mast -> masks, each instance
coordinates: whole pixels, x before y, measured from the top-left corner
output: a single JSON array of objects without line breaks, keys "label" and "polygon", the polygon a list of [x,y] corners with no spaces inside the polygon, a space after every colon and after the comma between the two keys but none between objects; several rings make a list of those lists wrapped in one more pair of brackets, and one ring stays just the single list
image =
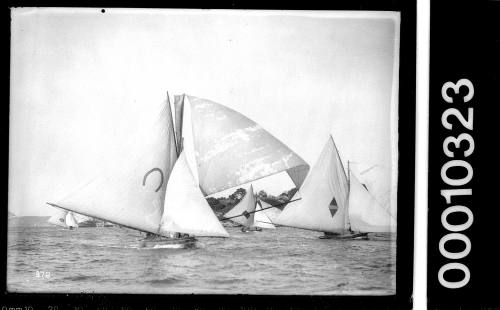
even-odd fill
[{"label": "mast", "polygon": [[175,137],[176,143],[177,155],[180,156],[180,154],[183,149],[183,136],[184,104],[184,100],[185,94],[181,94],[183,95],[174,95],[174,101],[175,123]]},{"label": "mast", "polygon": [[[175,149],[177,150],[177,158],[180,154],[180,150],[179,152],[180,146],[178,142],[178,134],[174,128],[173,132]],[[166,97],[167,97],[166,101],[166,104],[168,108],[171,112],[171,108],[170,97],[168,91]],[[172,124],[174,124],[173,119],[172,113],[169,113],[170,119],[168,120],[166,120]],[[175,105],[175,100],[174,103]],[[177,114],[176,117],[177,118]],[[177,121],[177,119],[175,120]],[[175,110],[175,107],[174,108]]]},{"label": "mast", "polygon": [[345,216],[345,220],[347,231],[352,232],[349,215],[349,201],[351,186],[351,179],[350,166],[350,162],[348,159],[347,164],[347,186],[348,190],[347,193],[347,197],[346,202],[347,200],[346,207]]}]

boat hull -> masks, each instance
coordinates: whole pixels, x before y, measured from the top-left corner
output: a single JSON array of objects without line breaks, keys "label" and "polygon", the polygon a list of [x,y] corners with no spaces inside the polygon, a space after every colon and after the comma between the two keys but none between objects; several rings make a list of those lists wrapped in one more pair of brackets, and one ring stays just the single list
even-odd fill
[{"label": "boat hull", "polygon": [[244,227],[240,230],[243,232],[261,231],[262,231],[262,228],[255,226],[253,227]]},{"label": "boat hull", "polygon": [[196,246],[197,239],[193,237],[187,237],[185,238],[160,238],[148,240],[147,239],[141,240],[139,244],[139,248],[150,249],[177,249],[190,248]]},{"label": "boat hull", "polygon": [[326,234],[322,236],[318,237],[321,239],[328,239],[347,240],[369,240],[368,233],[348,233],[346,234]]}]

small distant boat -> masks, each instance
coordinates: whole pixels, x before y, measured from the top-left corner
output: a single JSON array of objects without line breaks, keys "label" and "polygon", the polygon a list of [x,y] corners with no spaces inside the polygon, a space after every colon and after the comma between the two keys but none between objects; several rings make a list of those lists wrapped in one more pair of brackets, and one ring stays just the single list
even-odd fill
[{"label": "small distant boat", "polygon": [[48,222],[55,225],[71,229],[79,228],[92,227],[97,227],[97,220],[91,218],[86,216],[58,208],[57,209],[57,213],[53,216],[48,219]]},{"label": "small distant boat", "polygon": [[57,208],[57,213],[48,219],[47,221],[52,224],[62,227],[67,228],[71,230],[75,229],[79,227],[78,223],[74,216],[73,212],[69,212],[66,210],[62,210],[64,209]]},{"label": "small distant boat", "polygon": [[[307,176],[301,189],[294,197],[300,195],[302,199],[289,203],[274,222],[279,225],[324,232],[322,239],[367,239],[370,232],[391,232],[391,220],[389,215],[377,202],[348,167],[348,179],[345,172],[337,149],[331,136],[330,136],[315,165]],[[336,204],[337,208],[331,208],[331,204]]]},{"label": "small distant boat", "polygon": [[71,230],[78,228],[79,226],[72,212],[68,212],[66,216],[66,223],[67,227]]},{"label": "small distant boat", "polygon": [[48,219],[47,222],[51,223],[51,224],[66,228],[68,227],[66,224],[66,217],[68,213],[68,211],[63,209],[58,208],[54,208],[56,209],[56,214],[55,214]]},{"label": "small distant boat", "polygon": [[[264,228],[269,228],[274,229],[275,227],[270,221],[268,217],[262,212],[260,205],[257,204],[257,199],[255,194],[253,191],[253,187],[254,186],[250,185],[241,201],[225,214],[223,218],[229,219],[234,222],[240,224],[242,227],[242,232],[260,231]],[[256,210],[257,205],[259,208],[259,210]]]}]

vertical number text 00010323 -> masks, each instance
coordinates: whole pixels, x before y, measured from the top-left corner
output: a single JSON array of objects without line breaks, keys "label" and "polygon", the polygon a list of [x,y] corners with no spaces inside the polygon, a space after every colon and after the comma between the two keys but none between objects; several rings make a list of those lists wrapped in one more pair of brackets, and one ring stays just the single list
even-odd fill
[{"label": "vertical number text 00010323", "polygon": [[[467,159],[474,151],[475,144],[472,134],[461,132],[465,129],[473,131],[473,108],[469,106],[474,95],[474,88],[472,82],[467,79],[460,79],[457,83],[449,82],[444,83],[441,90],[441,96],[447,105],[453,104],[456,106],[447,108],[442,114],[441,121],[443,127],[453,133],[443,140],[443,151],[447,159],[441,168],[441,179],[445,186],[454,187],[441,190],[441,194],[447,205],[441,215],[441,222],[444,228],[449,232],[440,239],[439,246],[440,253],[447,259],[452,260],[441,267],[438,273],[439,284],[449,289],[456,289],[464,286],[470,281],[470,271],[468,267],[459,261],[469,254],[471,247],[471,242],[464,232],[473,224],[473,212],[466,206],[452,204],[453,197],[464,196],[472,197],[472,188],[468,185],[473,175],[473,169]],[[452,240],[464,242],[465,248],[459,252],[451,252],[445,249],[445,244]],[[463,272],[463,278],[459,281],[447,281],[444,276],[448,270],[459,270]],[[467,219],[463,224],[449,224],[448,216],[454,213],[462,213],[466,215]],[[448,174],[452,169],[466,171],[465,176],[458,178],[450,178]],[[457,121],[462,127],[453,125],[450,121]],[[459,95],[464,103],[457,103]],[[451,145],[455,146],[453,151],[449,150]],[[467,90],[464,96],[461,96],[465,88]],[[466,118],[462,112],[467,112]],[[458,157],[464,159],[456,159]]]}]

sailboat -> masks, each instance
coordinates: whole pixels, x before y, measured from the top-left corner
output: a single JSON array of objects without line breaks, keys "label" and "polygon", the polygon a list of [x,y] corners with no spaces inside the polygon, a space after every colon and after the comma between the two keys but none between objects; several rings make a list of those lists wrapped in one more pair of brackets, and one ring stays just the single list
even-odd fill
[{"label": "sailboat", "polygon": [[[205,196],[285,170],[299,188],[309,169],[308,164],[282,143],[254,122],[232,109],[208,100],[185,95],[175,97],[176,125],[175,130],[168,93],[167,99],[150,117],[150,122],[122,143],[106,169],[56,203],[48,203],[62,209],[75,212],[153,235],[167,237],[165,247],[176,246],[185,240],[188,245],[195,241],[194,237],[225,237],[229,236],[206,201]],[[140,246],[153,247],[163,247],[162,242],[154,240],[150,242],[142,242]],[[170,238],[177,234],[189,234],[188,238]]]},{"label": "sailboat", "polygon": [[66,228],[67,227],[66,222],[66,217],[69,211],[57,208],[56,207],[57,213],[50,217],[47,221],[52,224],[55,225]]},{"label": "sailboat", "polygon": [[396,210],[391,210],[391,191],[390,189],[391,185],[390,170],[386,167],[379,165],[364,165],[360,163],[354,163],[350,162],[350,169],[360,182],[375,199],[377,201],[377,205],[381,206],[391,218],[391,231],[396,231]]},{"label": "sailboat", "polygon": [[73,212],[68,212],[66,216],[66,223],[67,227],[71,230],[78,228],[79,226],[74,216]]},{"label": "sailboat", "polygon": [[[349,168],[348,171],[349,179],[345,172],[337,149],[332,136],[330,136],[317,161],[306,178],[302,187],[296,194],[274,222],[280,225],[323,232],[326,234],[322,238],[366,239],[369,232],[391,232],[390,218],[378,204],[373,197],[352,172]],[[294,201],[300,195],[302,199]]]},{"label": "sailboat", "polygon": [[[248,190],[246,190],[246,194],[241,200],[241,201],[225,214],[224,213],[224,218],[229,219],[234,222],[240,224],[243,232],[252,231],[260,231],[264,228],[275,228],[265,214],[261,210],[260,206],[257,205],[257,200],[251,184]],[[258,206],[259,209],[255,208]]]},{"label": "sailboat", "polygon": [[73,212],[68,212],[67,210],[57,209],[58,211],[57,213],[48,219],[48,222],[55,225],[70,229],[71,230],[79,227],[79,224]]},{"label": "sailboat", "polygon": [[[69,223],[76,222],[78,228],[91,227],[113,227],[114,225],[110,223],[103,221],[98,221],[90,217],[75,213],[71,211],[72,215],[69,219]],[[59,226],[66,228],[69,228],[68,221],[68,217],[69,211],[65,210],[57,208],[57,213],[50,217],[47,221],[51,224]],[[70,226],[75,227],[75,225],[73,224]]]}]

